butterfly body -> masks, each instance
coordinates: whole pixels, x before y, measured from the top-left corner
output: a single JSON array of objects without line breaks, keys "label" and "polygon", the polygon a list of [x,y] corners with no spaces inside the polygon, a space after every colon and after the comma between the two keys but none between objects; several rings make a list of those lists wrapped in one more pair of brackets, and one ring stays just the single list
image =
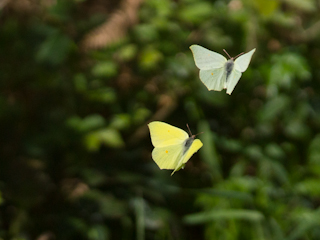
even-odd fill
[{"label": "butterfly body", "polygon": [[184,148],[183,153],[184,155],[185,153],[191,146],[195,139],[195,135],[192,136],[185,140],[184,144]]},{"label": "butterfly body", "polygon": [[226,82],[228,82],[228,78],[229,78],[232,71],[234,67],[234,63],[233,59],[229,59],[226,63],[225,65],[226,77]]},{"label": "butterfly body", "polygon": [[203,144],[199,139],[195,139],[195,135],[190,136],[183,130],[163,122],[155,121],[148,124],[150,130],[150,134],[152,143],[155,148],[152,152],[152,157],[160,169],[173,169],[172,174],[177,171],[184,167],[185,163],[191,158],[191,156],[201,148]]},{"label": "butterfly body", "polygon": [[199,75],[200,79],[209,90],[213,90],[220,91],[223,89],[227,89],[227,94],[231,94],[239,80],[242,74],[247,68],[249,64],[255,49],[236,58],[231,58],[228,60],[222,55],[207,49],[198,45],[192,45],[190,48],[193,54],[196,66],[200,69]]}]

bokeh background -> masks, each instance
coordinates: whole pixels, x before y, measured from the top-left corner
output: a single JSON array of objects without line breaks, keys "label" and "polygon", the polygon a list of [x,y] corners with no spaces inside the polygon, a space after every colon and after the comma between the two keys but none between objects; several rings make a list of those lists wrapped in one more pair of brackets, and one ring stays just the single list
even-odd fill
[{"label": "bokeh background", "polygon": [[[106,240],[152,239],[187,240],[191,239],[220,240],[254,239],[259,240],[307,240],[320,239],[320,29],[320,0],[120,0],[1,0],[0,8],[0,239],[28,240],[75,239]],[[187,122],[193,133],[205,132],[198,136],[205,145],[190,160],[184,169],[170,176],[171,171],[160,170],[151,158],[152,148],[147,123],[154,120],[164,121],[185,130]],[[196,43],[221,54],[225,48],[231,56],[256,48],[251,63],[230,97],[224,90],[220,92],[208,91],[201,82],[189,46]]]}]

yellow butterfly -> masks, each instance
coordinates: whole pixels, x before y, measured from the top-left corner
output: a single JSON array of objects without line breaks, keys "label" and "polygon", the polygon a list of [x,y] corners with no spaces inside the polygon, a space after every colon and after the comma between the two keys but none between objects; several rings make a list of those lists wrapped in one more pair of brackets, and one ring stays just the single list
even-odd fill
[{"label": "yellow butterfly", "polygon": [[192,155],[200,149],[204,145],[199,139],[195,139],[195,135],[188,136],[188,133],[178,128],[163,122],[155,121],[148,124],[149,129],[152,143],[155,148],[152,152],[152,157],[160,169],[174,169],[171,175],[172,175],[177,171],[184,167],[186,162],[190,159]]}]

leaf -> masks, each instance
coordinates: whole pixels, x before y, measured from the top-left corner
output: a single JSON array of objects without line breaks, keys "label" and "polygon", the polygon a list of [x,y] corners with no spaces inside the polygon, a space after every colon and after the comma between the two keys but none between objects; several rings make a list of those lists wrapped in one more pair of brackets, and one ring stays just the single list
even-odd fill
[{"label": "leaf", "polygon": [[199,132],[204,132],[198,137],[202,140],[203,144],[202,150],[200,151],[201,157],[201,158],[209,167],[210,171],[213,175],[214,180],[215,179],[221,179],[220,158],[220,157],[216,149],[216,148],[212,132],[211,133],[210,127],[207,121],[203,120],[199,122],[198,126]]},{"label": "leaf", "polygon": [[100,214],[105,217],[110,218],[119,218],[125,215],[128,207],[125,202],[121,200],[116,198],[110,194],[97,190],[94,190],[94,189],[87,192],[82,196],[82,200],[89,200],[93,202],[98,202],[99,206],[99,214]]},{"label": "leaf", "polygon": [[112,103],[116,101],[117,96],[114,89],[112,88],[107,87],[105,88],[100,88],[96,90],[93,90],[86,92],[86,94],[89,100],[105,103]]},{"label": "leaf", "polygon": [[115,62],[111,61],[105,61],[107,62],[102,62],[98,63],[94,66],[92,70],[92,74],[97,77],[109,77],[109,78],[117,75],[118,72],[117,65]]},{"label": "leaf", "polygon": [[128,114],[117,114],[112,118],[109,126],[116,129],[120,130],[127,129],[130,125],[130,115]]},{"label": "leaf", "polygon": [[55,65],[62,64],[66,59],[68,55],[71,51],[73,48],[74,44],[71,39],[67,36],[60,33],[60,32],[56,31],[51,35],[49,35],[45,41],[41,44],[38,51],[36,55],[36,59],[40,62],[44,62],[49,63]]},{"label": "leaf", "polygon": [[136,110],[132,115],[133,122],[136,124],[140,124],[146,121],[146,120],[151,114],[150,110],[146,108],[141,107],[137,109]]},{"label": "leaf", "polygon": [[265,180],[271,180],[275,179],[282,184],[285,184],[289,182],[288,175],[287,171],[286,170],[283,165],[278,162],[275,161],[268,158],[265,158],[260,161],[259,168],[259,177]]},{"label": "leaf", "polygon": [[261,14],[265,16],[269,16],[271,15],[278,9],[279,5],[279,0],[267,0],[269,1],[261,0],[256,0],[252,2],[256,7]]},{"label": "leaf", "polygon": [[264,155],[262,150],[261,146],[253,144],[245,148],[245,153],[249,158],[253,159],[258,160],[262,159]]},{"label": "leaf", "polygon": [[309,146],[308,151],[308,160],[311,165],[319,165],[320,167],[320,134],[317,134],[312,140]]},{"label": "leaf", "polygon": [[140,55],[139,60],[139,64],[142,69],[146,70],[150,70],[156,68],[163,59],[163,54],[158,50],[153,47],[147,47],[145,48],[144,48]]},{"label": "leaf", "polygon": [[179,11],[178,15],[182,21],[188,22],[191,23],[198,23],[198,24],[208,19],[212,16],[212,12],[213,8],[211,3],[207,2],[198,2],[200,3],[192,4],[187,4]]},{"label": "leaf", "polygon": [[252,202],[253,200],[252,195],[244,192],[229,190],[223,190],[208,188],[202,188],[204,189],[199,189],[194,191],[195,193],[199,193],[211,196],[213,196],[221,198],[232,199],[236,199],[241,200],[247,202]]},{"label": "leaf", "polygon": [[290,99],[288,96],[282,95],[280,95],[270,99],[264,106],[259,113],[259,117],[261,122],[269,122],[275,120],[280,113],[284,112],[287,107],[288,107],[290,103]]},{"label": "leaf", "polygon": [[88,231],[88,239],[91,240],[108,240],[109,238],[109,231],[106,225],[93,225]]},{"label": "leaf", "polygon": [[296,78],[303,81],[310,79],[311,73],[308,65],[305,58],[297,53],[291,52],[286,52],[282,54],[273,55],[271,60],[273,64],[270,70],[268,88],[277,87],[283,87],[288,89],[294,87]]},{"label": "leaf", "polygon": [[297,214],[296,219],[297,224],[287,238],[287,240],[296,240],[300,239],[312,230],[317,230],[320,223],[320,212],[318,208],[317,210],[310,212],[306,211],[302,212],[300,210]]},{"label": "leaf", "polygon": [[121,136],[117,130],[112,128],[105,128],[90,133],[85,136],[84,141],[86,146],[89,151],[97,151],[100,147],[103,144],[109,147],[115,148],[119,148],[124,146],[124,142]]},{"label": "leaf", "polygon": [[87,91],[87,80],[84,74],[76,74],[73,79],[73,81],[75,88],[78,92],[85,92],[86,89]]},{"label": "leaf", "polygon": [[90,115],[82,119],[81,118],[77,116],[71,117],[67,120],[67,125],[79,131],[80,132],[86,132],[95,129],[99,128],[105,125],[105,119],[101,116],[97,114],[92,114],[94,115]]},{"label": "leaf", "polygon": [[307,12],[312,12],[316,11],[317,7],[316,6],[316,2],[313,0],[302,0],[304,1],[298,0],[284,0],[284,2],[286,2],[292,6],[299,9],[300,10]]},{"label": "leaf", "polygon": [[281,159],[285,158],[285,153],[281,147],[277,144],[275,143],[271,143],[269,144],[265,147],[265,151],[267,155],[274,159]]},{"label": "leaf", "polygon": [[117,53],[117,58],[118,58],[123,61],[127,61],[131,60],[136,56],[138,49],[136,45],[134,44],[128,44],[119,49],[119,51]]},{"label": "leaf", "polygon": [[312,179],[307,179],[296,184],[295,189],[296,190],[298,194],[303,194],[303,195],[316,197],[316,198],[320,196],[320,188],[319,179],[317,178],[310,178]]},{"label": "leaf", "polygon": [[157,30],[154,25],[150,24],[140,24],[134,28],[134,32],[137,38],[140,39],[141,42],[151,42],[156,40],[157,38],[158,40],[159,35],[157,31]]},{"label": "leaf", "polygon": [[264,217],[260,212],[253,210],[232,209],[228,210],[221,210],[215,209],[215,210],[204,212],[197,213],[188,215],[184,217],[184,221],[188,224],[201,224],[212,221],[227,220],[246,220],[254,222],[259,221],[260,221],[265,218]]},{"label": "leaf", "polygon": [[294,119],[288,123],[285,127],[285,132],[287,136],[293,138],[293,139],[302,140],[307,139],[311,134],[309,127],[306,125],[305,121],[297,119]]}]

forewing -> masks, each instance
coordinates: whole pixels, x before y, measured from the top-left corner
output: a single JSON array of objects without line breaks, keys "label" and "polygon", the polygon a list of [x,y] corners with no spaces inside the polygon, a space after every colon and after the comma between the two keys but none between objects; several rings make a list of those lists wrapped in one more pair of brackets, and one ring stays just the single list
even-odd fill
[{"label": "forewing", "polygon": [[173,126],[166,123],[161,122],[157,121],[155,121],[148,124],[150,131],[151,140],[154,147],[162,147],[172,145],[181,144],[189,137],[187,133],[183,130],[179,128]]},{"label": "forewing", "polygon": [[200,79],[208,89],[208,90],[212,90],[221,91],[224,87],[225,89],[226,76],[224,68],[224,66],[222,67],[217,69],[205,70],[200,70],[200,71],[199,75]]},{"label": "forewing", "polygon": [[191,47],[190,45],[191,52],[192,51],[196,66],[200,69],[202,70],[206,70],[218,68],[222,68],[227,60],[224,56],[215,52],[209,50],[201,46],[197,45],[192,45]]},{"label": "forewing", "polygon": [[172,173],[171,175],[172,175],[177,171],[181,169],[185,164],[192,156],[195,153],[203,146],[203,144],[199,139],[195,139],[192,144],[182,157],[179,160],[175,169]]},{"label": "forewing", "polygon": [[242,74],[241,72],[234,68],[231,73],[227,81],[227,94],[231,95],[231,94],[239,80]]},{"label": "forewing", "polygon": [[240,71],[241,72],[247,71],[246,70],[251,60],[252,56],[256,49],[254,49],[250,51],[249,52],[242,55],[235,60],[235,66],[236,70]]},{"label": "forewing", "polygon": [[203,146],[203,144],[199,139],[195,139],[190,147],[186,152],[183,157],[182,162],[182,164],[186,163],[192,156],[195,153]]},{"label": "forewing", "polygon": [[152,157],[153,159],[159,167],[161,169],[176,169],[178,164],[181,159],[183,151],[183,144],[176,144],[178,145],[174,145],[162,147],[155,147],[152,153]]}]

